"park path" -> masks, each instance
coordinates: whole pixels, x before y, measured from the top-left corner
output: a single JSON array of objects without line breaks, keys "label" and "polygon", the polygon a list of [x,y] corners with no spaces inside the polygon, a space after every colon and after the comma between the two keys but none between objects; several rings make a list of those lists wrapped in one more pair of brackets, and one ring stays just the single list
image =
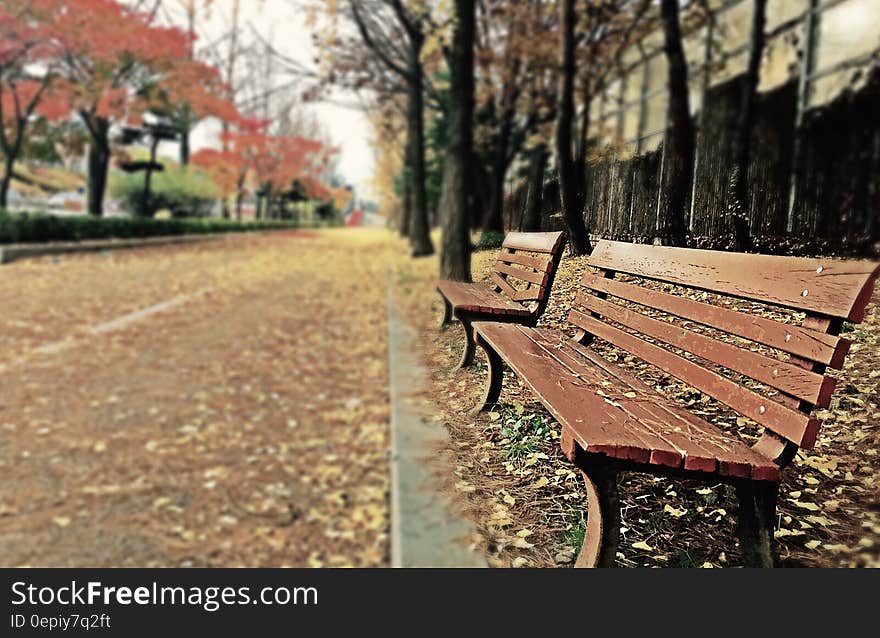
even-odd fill
[{"label": "park path", "polygon": [[386,271],[395,251],[386,231],[338,230],[228,238],[207,244],[19,262],[0,269],[0,556],[2,566],[380,566],[388,564],[388,427]]}]

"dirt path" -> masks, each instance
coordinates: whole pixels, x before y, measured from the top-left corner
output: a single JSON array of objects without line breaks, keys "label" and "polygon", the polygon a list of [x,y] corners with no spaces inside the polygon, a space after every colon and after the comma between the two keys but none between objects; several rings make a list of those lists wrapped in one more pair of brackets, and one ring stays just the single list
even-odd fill
[{"label": "dirt path", "polygon": [[381,566],[388,563],[387,454],[386,271],[390,253],[388,233],[342,230],[231,239],[213,244],[24,262],[0,268],[0,474],[0,562],[5,566]]}]

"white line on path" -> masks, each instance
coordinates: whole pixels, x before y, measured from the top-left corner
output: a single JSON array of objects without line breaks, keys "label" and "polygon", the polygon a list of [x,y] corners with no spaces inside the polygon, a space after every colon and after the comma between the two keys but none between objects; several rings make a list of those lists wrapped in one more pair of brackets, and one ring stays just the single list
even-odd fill
[{"label": "white line on path", "polygon": [[205,289],[190,295],[183,295],[128,314],[109,321],[98,324],[91,328],[92,334],[102,334],[122,328],[147,318],[153,315],[173,308],[182,305],[197,296],[201,296],[211,289]]},{"label": "white line on path", "polygon": [[[182,295],[93,326],[88,331],[93,335],[101,335],[121,329],[160,313],[182,305],[213,290],[213,288],[206,288],[187,295]],[[77,345],[77,338],[70,336],[65,339],[36,347],[31,352],[37,354],[57,354]],[[0,375],[16,365],[24,362],[23,358],[6,365],[0,363]]]}]

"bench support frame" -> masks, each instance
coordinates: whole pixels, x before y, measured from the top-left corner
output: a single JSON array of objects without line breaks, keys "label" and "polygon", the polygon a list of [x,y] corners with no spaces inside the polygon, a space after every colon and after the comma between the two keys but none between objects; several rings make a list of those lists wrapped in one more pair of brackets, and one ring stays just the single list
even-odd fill
[{"label": "bench support frame", "polygon": [[442,300],[444,305],[444,310],[439,325],[439,329],[441,330],[445,329],[447,325],[451,323],[453,316],[453,309],[452,305],[446,298],[441,295]]},{"label": "bench support frame", "polygon": [[479,336],[477,338],[479,344],[487,355],[488,365],[488,375],[483,395],[476,407],[472,410],[471,414],[475,416],[480,413],[487,411],[498,402],[503,384],[504,363],[500,356]]},{"label": "bench support frame", "polygon": [[778,484],[759,481],[740,481],[735,486],[740,505],[738,520],[738,531],[743,564],[748,567],[761,567],[770,568],[774,566],[776,559],[774,536],[774,530]]},{"label": "bench support frame", "polygon": [[465,332],[465,341],[461,359],[458,365],[458,369],[463,369],[468,368],[473,365],[476,353],[476,344],[474,331],[471,321],[465,318],[459,317]]},{"label": "bench support frame", "polygon": [[585,482],[588,501],[587,505],[588,511],[584,541],[575,568],[606,568],[615,567],[620,533],[620,506],[618,490],[618,471],[611,465],[597,460],[580,469]]},{"label": "bench support frame", "polygon": [[[499,315],[486,315],[459,311],[452,314],[462,325],[465,332],[465,341],[461,359],[458,365],[458,369],[466,369],[473,365],[476,354],[478,338],[472,326],[473,322],[490,321],[498,323],[513,323],[529,327],[536,327],[538,317],[514,317]],[[493,349],[485,344],[483,348],[487,354]]]}]

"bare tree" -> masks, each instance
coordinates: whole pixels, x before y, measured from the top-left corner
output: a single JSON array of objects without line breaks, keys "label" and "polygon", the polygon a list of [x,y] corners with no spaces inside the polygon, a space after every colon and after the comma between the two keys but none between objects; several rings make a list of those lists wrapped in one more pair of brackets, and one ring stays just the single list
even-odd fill
[{"label": "bare tree", "polygon": [[754,121],[755,102],[765,42],[765,32],[767,0],[754,0],[748,66],[745,74],[741,77],[740,102],[733,139],[733,162],[730,178],[731,200],[729,204],[729,214],[731,219],[732,247],[740,252],[752,249],[752,240],[749,225],[750,196],[748,174],[751,152],[751,138]]},{"label": "bare tree", "polygon": [[[577,255],[588,254],[592,249],[584,218],[587,193],[587,157],[589,145],[590,107],[595,95],[603,89],[609,73],[619,66],[620,56],[642,33],[648,24],[644,19],[651,4],[651,0],[606,0],[584,3],[580,20],[578,14],[578,3],[574,0],[560,0],[560,20],[561,70],[556,135],[556,155],[559,172],[563,216],[568,232],[571,253]],[[577,108],[576,97],[580,97],[580,116],[576,122]]]},{"label": "bare tree", "polygon": [[403,81],[407,91],[407,129],[408,133],[406,179],[411,199],[410,219],[407,225],[413,257],[434,254],[434,249],[430,238],[426,181],[425,144],[425,81],[421,55],[426,37],[425,14],[412,12],[399,0],[349,0],[351,15],[365,44],[381,63]]},{"label": "bare tree", "polygon": [[687,234],[686,211],[688,198],[692,188],[694,171],[695,133],[693,119],[690,112],[688,80],[688,68],[682,41],[679,0],[661,0],[661,13],[669,72],[669,110],[666,140],[669,166],[669,182],[663,190],[666,217],[661,230],[664,239],[673,245],[685,246]]},{"label": "bare tree", "polygon": [[586,167],[576,165],[572,152],[575,81],[575,58],[576,48],[575,31],[576,27],[575,0],[560,0],[561,42],[561,57],[560,96],[556,134],[556,148],[558,163],[563,216],[568,232],[570,250],[573,255],[589,254],[592,250],[583,215],[584,195],[579,192],[577,172],[584,172]]},{"label": "bare tree", "polygon": [[440,274],[441,278],[458,281],[471,281],[471,249],[470,232],[473,198],[473,136],[474,80],[475,0],[455,0],[456,21],[451,49],[447,55],[451,76],[449,121],[450,125],[448,149],[444,163],[443,183],[440,206],[443,220],[443,239]]}]

